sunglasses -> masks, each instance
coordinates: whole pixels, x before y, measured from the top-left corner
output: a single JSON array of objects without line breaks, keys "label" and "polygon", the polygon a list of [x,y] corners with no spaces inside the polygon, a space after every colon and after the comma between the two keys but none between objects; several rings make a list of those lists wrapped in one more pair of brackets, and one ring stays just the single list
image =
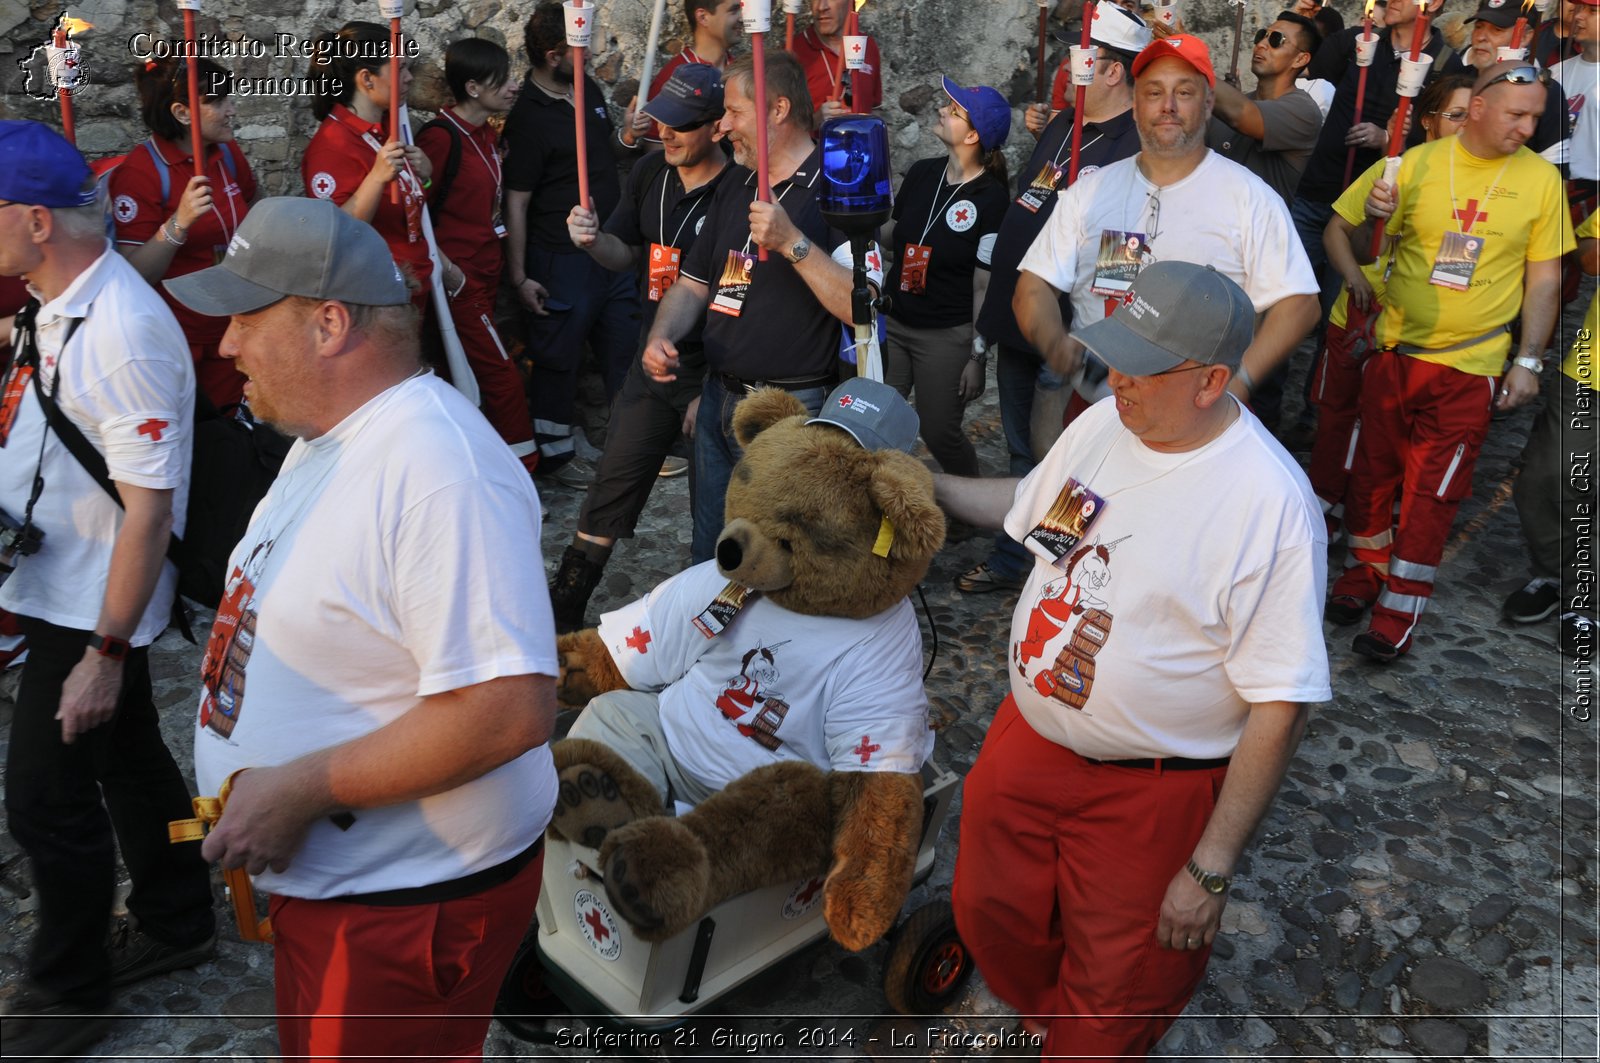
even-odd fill
[{"label": "sunglasses", "polygon": [[1290,40],[1287,35],[1279,31],[1268,31],[1264,29],[1257,29],[1253,42],[1258,45],[1265,39],[1271,48],[1275,50],[1284,46]]},{"label": "sunglasses", "polygon": [[1500,83],[1509,83],[1515,85],[1531,85],[1540,83],[1539,70],[1531,65],[1524,65],[1515,67],[1505,71],[1491,79],[1476,93],[1480,95],[1490,87]]},{"label": "sunglasses", "polygon": [[706,126],[714,123],[720,120],[721,114],[713,117],[709,117],[686,125],[667,127],[678,133],[682,134],[693,132]]}]

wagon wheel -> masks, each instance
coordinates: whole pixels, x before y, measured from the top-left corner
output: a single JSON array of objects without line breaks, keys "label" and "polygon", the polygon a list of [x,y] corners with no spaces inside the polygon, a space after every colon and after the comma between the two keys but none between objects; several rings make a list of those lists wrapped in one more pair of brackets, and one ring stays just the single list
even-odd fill
[{"label": "wagon wheel", "polygon": [[884,970],[884,991],[890,1005],[901,1014],[924,1015],[941,1011],[955,999],[972,973],[973,965],[970,953],[958,935],[951,906],[947,901],[937,901],[919,908],[895,932]]}]

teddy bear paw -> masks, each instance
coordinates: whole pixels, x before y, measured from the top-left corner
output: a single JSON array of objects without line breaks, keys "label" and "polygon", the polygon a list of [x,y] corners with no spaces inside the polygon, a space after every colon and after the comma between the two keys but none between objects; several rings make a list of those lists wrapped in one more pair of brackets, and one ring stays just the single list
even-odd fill
[{"label": "teddy bear paw", "polygon": [[617,783],[610,773],[591,764],[574,764],[559,772],[559,790],[550,825],[561,837],[597,850],[611,831],[637,818],[622,796]]},{"label": "teddy bear paw", "polygon": [[617,911],[645,941],[664,941],[694,922],[706,911],[710,877],[709,859],[701,841],[680,821],[665,816],[638,820],[609,834],[600,856],[606,892]]}]

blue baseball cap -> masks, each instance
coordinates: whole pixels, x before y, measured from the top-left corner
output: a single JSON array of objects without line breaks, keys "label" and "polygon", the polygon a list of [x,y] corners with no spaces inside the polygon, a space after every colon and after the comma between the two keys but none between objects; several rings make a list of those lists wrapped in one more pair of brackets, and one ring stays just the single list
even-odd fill
[{"label": "blue baseball cap", "polygon": [[965,110],[972,125],[979,135],[981,149],[989,151],[1004,145],[1008,137],[1011,123],[1011,107],[1005,97],[994,88],[987,86],[964,88],[946,76],[942,78],[943,88],[953,101]]},{"label": "blue baseball cap", "polygon": [[724,110],[724,89],[721,73],[709,64],[685,63],[675,69],[659,93],[645,104],[641,112],[665,127],[679,128],[702,124],[720,117]]},{"label": "blue baseball cap", "polygon": [[0,198],[17,203],[55,208],[74,208],[94,204],[97,193],[94,178],[86,161],[74,146],[53,129],[39,122],[26,120],[0,120]]}]

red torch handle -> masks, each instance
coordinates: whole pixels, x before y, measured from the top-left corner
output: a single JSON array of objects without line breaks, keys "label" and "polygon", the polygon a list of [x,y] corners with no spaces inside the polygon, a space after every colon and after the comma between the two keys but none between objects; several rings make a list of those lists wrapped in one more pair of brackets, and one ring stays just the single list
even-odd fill
[{"label": "red torch handle", "polygon": [[[1075,182],[1079,173],[1086,86],[1077,84],[1074,91],[1074,112],[1068,178],[1069,185]],[[1080,46],[1086,49],[1092,47],[1091,34],[1091,24],[1094,12],[1094,0],[1085,0],[1082,13],[1082,26]]]},{"label": "red torch handle", "polygon": [[[390,23],[390,91],[389,114],[389,137],[391,141],[400,141],[400,93],[401,71],[400,53],[401,43],[401,18],[391,18]],[[398,205],[401,201],[401,193],[400,182],[396,180],[390,184],[390,202]]]},{"label": "red torch handle", "polygon": [[[201,118],[198,70],[198,62],[192,58],[187,60],[187,98],[190,114],[190,130],[191,148],[196,176],[203,176],[205,172],[205,160]],[[190,50],[189,55],[197,55],[195,13],[192,9],[184,9],[183,16],[185,37]]]},{"label": "red torch handle", "polygon": [[[1403,152],[1406,122],[1413,97],[1401,95],[1394,114],[1387,152],[1389,159],[1398,158]],[[1428,15],[1425,6],[1416,17],[1409,55],[1411,61],[1416,62],[1427,34]],[[1374,225],[1370,251],[1374,258],[1380,253],[1384,235],[1385,221],[1379,218]]]},{"label": "red torch handle", "polygon": [[795,14],[789,11],[786,15],[785,50],[792,52],[795,32]]},{"label": "red torch handle", "polygon": [[1038,31],[1036,89],[1036,100],[1041,103],[1046,102],[1048,10],[1042,3],[1038,11]]},{"label": "red torch handle", "polygon": [[[1364,99],[1369,67],[1360,67],[1358,75],[1358,82],[1355,100],[1353,125],[1361,122],[1363,117]],[[1348,150],[1344,174],[1343,187],[1348,187],[1352,180],[1357,148],[1353,144]]]},{"label": "red torch handle", "polygon": [[[576,46],[572,49],[573,61],[573,90],[572,100],[575,124],[575,148],[576,152],[579,202],[585,209],[592,210],[589,186],[585,92],[586,70],[586,48]],[[582,0],[574,0],[574,7],[582,8]]]},{"label": "red torch handle", "polygon": [[[75,146],[75,118],[69,89],[59,87],[57,95],[62,119],[63,132],[67,140]],[[65,30],[57,28],[54,33],[54,45],[58,48],[65,48],[68,42]]]},{"label": "red torch handle", "polygon": [[[756,141],[757,153],[757,199],[763,202],[770,202],[768,139],[767,131],[768,117],[767,92],[765,73],[764,34],[754,34],[751,39],[753,70],[753,103],[757,119]],[[758,245],[757,252],[760,261],[767,261],[767,249]]]}]

